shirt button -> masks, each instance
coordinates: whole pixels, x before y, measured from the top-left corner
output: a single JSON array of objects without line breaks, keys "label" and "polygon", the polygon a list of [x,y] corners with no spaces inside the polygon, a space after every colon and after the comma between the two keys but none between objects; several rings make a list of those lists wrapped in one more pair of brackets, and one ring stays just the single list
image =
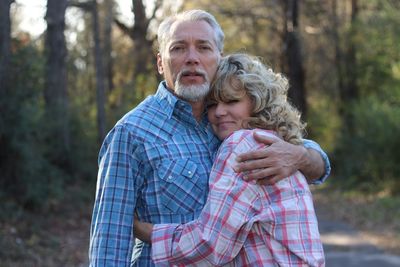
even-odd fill
[{"label": "shirt button", "polygon": [[172,179],[172,176],[169,176],[168,179]]},{"label": "shirt button", "polygon": [[190,171],[188,171],[189,176],[191,174],[193,173]]}]

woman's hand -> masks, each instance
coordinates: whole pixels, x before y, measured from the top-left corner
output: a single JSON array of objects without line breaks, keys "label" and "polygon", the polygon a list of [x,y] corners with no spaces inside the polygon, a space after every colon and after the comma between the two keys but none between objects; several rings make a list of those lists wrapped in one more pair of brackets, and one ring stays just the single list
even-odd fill
[{"label": "woman's hand", "polygon": [[153,224],[145,222],[142,222],[138,220],[137,216],[135,216],[134,225],[134,231],[135,237],[145,242],[150,243],[151,243],[151,237],[153,226]]}]

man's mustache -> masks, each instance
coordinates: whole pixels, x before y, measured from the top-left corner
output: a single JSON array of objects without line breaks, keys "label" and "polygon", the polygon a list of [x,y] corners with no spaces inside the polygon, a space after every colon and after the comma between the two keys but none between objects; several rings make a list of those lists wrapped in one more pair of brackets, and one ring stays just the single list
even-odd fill
[{"label": "man's mustache", "polygon": [[207,77],[207,73],[205,71],[199,70],[183,70],[177,74],[177,80],[182,80],[180,79],[184,76],[189,76],[191,75],[196,76],[200,76],[204,78],[206,82],[207,81],[208,81]]}]

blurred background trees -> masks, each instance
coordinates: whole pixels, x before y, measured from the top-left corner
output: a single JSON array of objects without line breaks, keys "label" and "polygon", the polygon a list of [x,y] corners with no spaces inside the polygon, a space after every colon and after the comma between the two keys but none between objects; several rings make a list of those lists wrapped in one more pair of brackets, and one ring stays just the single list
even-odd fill
[{"label": "blurred background trees", "polygon": [[132,21],[122,21],[118,1],[107,0],[67,1],[44,0],[46,30],[41,36],[32,36],[18,28],[18,7],[24,5],[22,1],[0,0],[0,171],[0,201],[10,208],[17,207],[45,210],[59,203],[68,187],[77,186],[84,190],[87,198],[93,198],[97,168],[97,154],[104,136],[121,116],[134,107],[148,95],[154,93],[161,78],[155,70],[156,29],[163,17],[178,10],[200,8],[209,11],[217,17],[226,34],[225,53],[242,51],[262,57],[264,61],[276,70],[285,73],[291,82],[290,99],[301,110],[308,124],[309,137],[319,142],[331,156],[334,178],[329,182],[336,182],[345,188],[392,194],[400,194],[400,54],[400,4],[394,0],[318,0],[252,1],[226,0],[218,1],[202,0],[181,2],[156,0],[152,1],[132,0]]}]

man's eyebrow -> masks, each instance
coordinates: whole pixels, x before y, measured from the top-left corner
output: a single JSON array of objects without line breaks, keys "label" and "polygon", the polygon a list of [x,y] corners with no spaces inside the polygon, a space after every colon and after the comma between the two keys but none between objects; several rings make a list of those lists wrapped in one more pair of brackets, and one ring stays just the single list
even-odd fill
[{"label": "man's eyebrow", "polygon": [[170,43],[186,43],[186,41],[185,40],[181,40],[177,39],[178,40],[174,40]]},{"label": "man's eyebrow", "polygon": [[[194,42],[198,43],[213,43],[213,40],[205,39],[199,39]],[[181,39],[183,40],[180,40],[176,39],[178,40],[173,40],[172,39],[171,44],[178,44],[176,43],[181,44],[179,43],[186,44],[187,42],[188,41]]]},{"label": "man's eyebrow", "polygon": [[214,42],[211,40],[205,39],[201,39],[196,42],[201,43],[206,43],[211,44]]},{"label": "man's eyebrow", "polygon": [[173,40],[169,43],[169,47],[174,45],[185,44],[187,43],[183,40]]},{"label": "man's eyebrow", "polygon": [[[205,39],[199,39],[195,41],[196,46],[197,45],[207,45],[216,46],[215,42],[213,40]],[[172,40],[168,47],[171,47],[177,45],[187,45],[188,43],[187,41],[182,39],[183,40]]]}]

